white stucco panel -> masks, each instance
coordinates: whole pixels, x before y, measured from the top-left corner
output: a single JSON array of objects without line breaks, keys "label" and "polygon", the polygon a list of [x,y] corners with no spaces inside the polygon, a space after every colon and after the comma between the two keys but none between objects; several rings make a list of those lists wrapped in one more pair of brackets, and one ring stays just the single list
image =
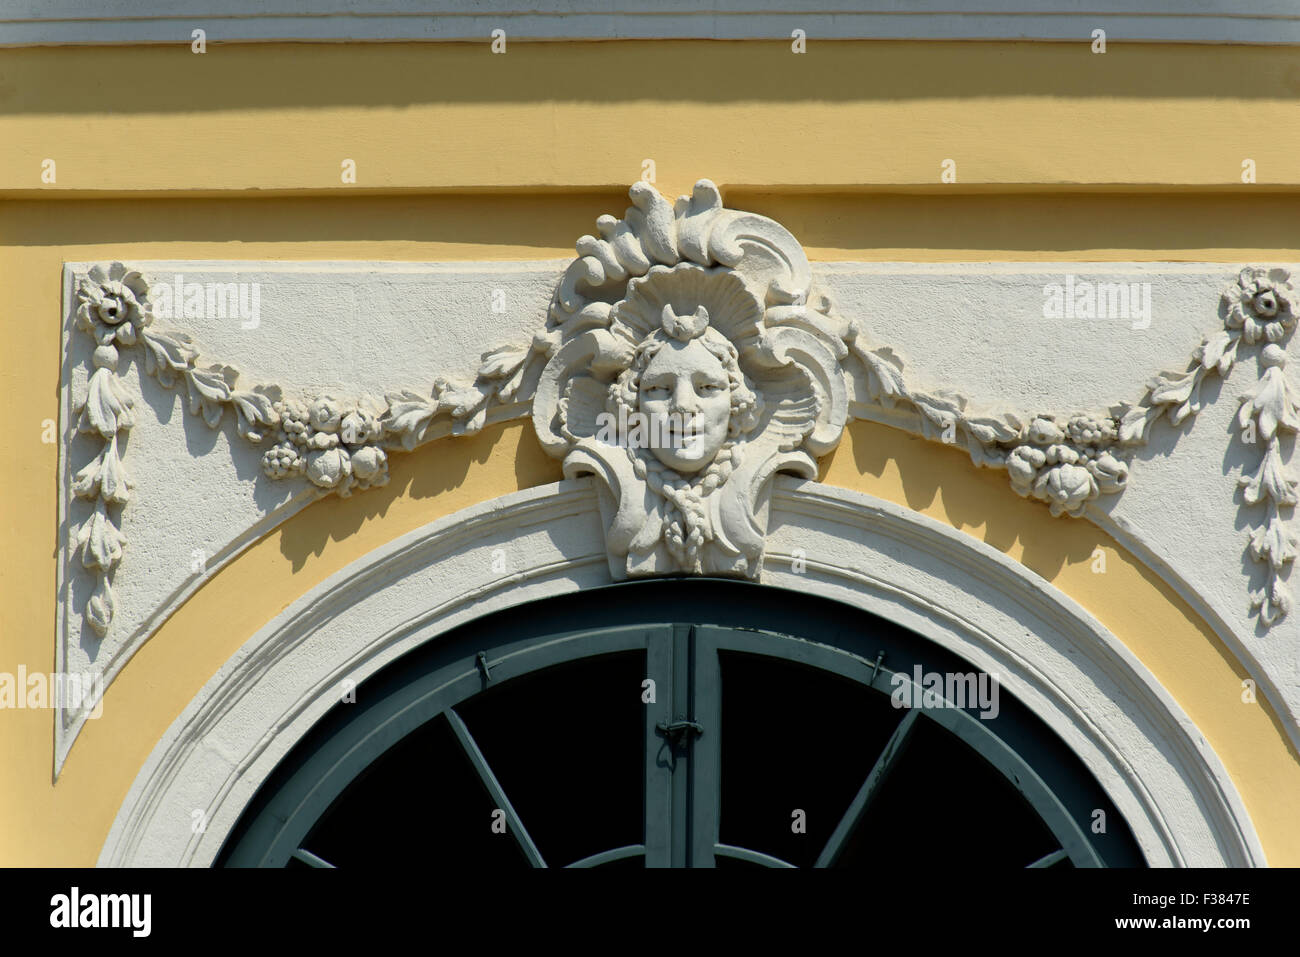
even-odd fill
[{"label": "white stucco panel", "polygon": [[[375,263],[150,262],[130,264],[148,278],[155,308],[165,287],[220,283],[244,308],[215,315],[205,294],[202,310],[157,310],[147,330],[169,349],[188,335],[197,354],[170,389],[146,371],[147,343],[119,343],[115,390],[134,399],[134,421],[117,438],[120,462],[134,481],[128,504],[107,510],[126,542],[112,561],[112,621],[102,637],[87,622],[88,603],[104,576],[87,567],[77,536],[91,523],[96,504],[74,494],[77,477],[106,442],[76,432],[77,409],[87,398],[96,345],[77,323],[78,289],[93,263],[66,266],[61,536],[58,659],[63,672],[101,671],[109,681],[195,587],[251,543],[324,492],[363,494],[387,475],[362,466],[415,444],[528,414],[548,357],[573,339],[544,337],[567,260],[539,262]],[[1269,504],[1244,505],[1238,479],[1258,469],[1267,444],[1242,442],[1237,396],[1257,387],[1267,371],[1284,380],[1296,340],[1287,334],[1237,344],[1236,360],[1196,374],[1199,400],[1160,400],[1151,390],[1153,376],[1186,374],[1203,340],[1225,330],[1222,293],[1238,279],[1239,263],[812,264],[810,287],[767,309],[817,326],[826,346],[803,345],[808,357],[839,351],[848,412],[968,447],[973,459],[1008,471],[1017,490],[1111,530],[1187,598],[1242,660],[1300,740],[1300,616],[1279,617],[1267,628],[1250,592],[1289,580],[1291,561],[1273,570],[1247,553],[1250,534],[1264,526]],[[337,397],[342,416],[353,412],[351,439],[346,418],[316,429],[357,463],[345,477],[330,471],[329,449],[301,446],[300,463],[276,477],[263,459],[273,439],[249,442],[232,396],[278,386],[277,402],[301,402],[303,415],[321,395]],[[1066,433],[1057,445],[1023,438],[1037,416],[1054,416],[1067,432],[1090,414],[1106,429],[1124,419],[1124,402],[1136,413],[1140,440],[1122,447]],[[1040,462],[1017,480],[1017,455],[1071,446],[1091,462],[1111,448],[1124,481],[1088,480],[1078,465],[1080,490],[1056,488],[1075,477],[1074,466]],[[1053,313],[1054,286],[1075,302],[1083,283],[1131,290],[1126,309],[1097,318]],[[212,364],[239,370],[217,374],[226,397],[189,413],[186,377]],[[61,767],[83,718],[62,713],[57,730],[56,764]],[[895,376],[902,391],[892,406],[880,396],[880,376]],[[1284,464],[1292,458],[1294,436],[1281,429],[1275,451]],[[1155,415],[1195,402],[1179,425]],[[1296,529],[1291,508],[1275,508],[1284,534]],[[822,422],[813,434],[837,442],[836,422]],[[365,397],[381,400],[388,410],[366,419]],[[813,312],[814,291],[831,305]],[[995,436],[978,431],[996,419]],[[204,411],[221,415],[212,429]]]}]

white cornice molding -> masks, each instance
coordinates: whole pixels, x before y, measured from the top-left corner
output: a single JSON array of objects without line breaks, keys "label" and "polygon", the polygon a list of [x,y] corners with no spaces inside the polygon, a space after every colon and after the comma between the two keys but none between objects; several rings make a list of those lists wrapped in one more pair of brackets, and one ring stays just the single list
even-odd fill
[{"label": "white cornice molding", "polygon": [[1100,3],[1083,0],[990,0],[958,11],[948,0],[921,0],[903,6],[894,0],[823,0],[810,12],[766,0],[702,5],[684,0],[613,4],[591,0],[544,0],[526,5],[500,0],[480,0],[474,3],[419,0],[165,0],[0,0],[0,46],[75,44],[190,44],[192,30],[203,29],[208,43],[272,41],[451,41],[490,42],[494,30],[504,30],[507,38],[522,41],[652,39],[790,40],[793,30],[803,30],[808,40],[883,39],[922,40],[1038,40],[1092,43],[1094,30],[1104,30],[1109,42],[1169,42],[1207,44],[1300,44],[1300,14],[1288,0],[1251,0],[1245,5],[1227,0],[1112,0]]},{"label": "white cornice molding", "polygon": [[[829,597],[898,622],[994,674],[1077,753],[1125,816],[1150,864],[1158,866],[1260,866],[1265,855],[1239,795],[1216,754],[1181,708],[1126,647],[1069,598],[1017,562],[971,537],[907,509],[860,494],[778,476],[772,501],[775,560],[763,571],[763,582]],[[117,815],[99,858],[100,866],[207,866],[253,794],[298,739],[336,702],[344,679],[359,683],[405,652],[485,613],[611,582],[592,478],[534,488],[466,509],[384,545],[297,599],[248,641],[205,686],[163,736],[140,771]],[[793,549],[815,540],[827,543],[799,575],[792,570]],[[496,572],[490,555],[503,546],[511,550],[507,573]],[[208,825],[197,833],[190,827],[195,809],[203,811]]]}]

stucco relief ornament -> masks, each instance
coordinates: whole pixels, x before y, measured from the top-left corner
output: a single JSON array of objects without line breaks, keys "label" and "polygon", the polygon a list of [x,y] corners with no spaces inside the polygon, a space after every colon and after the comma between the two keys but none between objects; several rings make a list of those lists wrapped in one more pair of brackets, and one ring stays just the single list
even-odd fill
[{"label": "stucco relief ornament", "polygon": [[577,247],[588,254],[571,266],[551,312],[564,324],[577,323],[585,330],[553,355],[540,376],[532,419],[545,449],[563,460],[566,477],[594,474],[599,480],[611,571],[616,578],[677,572],[757,578],[762,566],[771,476],[780,471],[815,479],[817,458],[837,445],[847,417],[846,389],[839,361],[845,356],[842,322],[809,304],[810,269],[799,245],[783,227],[763,217],[724,209],[714,184],[703,181],[673,208],[647,187],[632,189],[633,206],[623,221],[601,218],[602,241],[586,236]]},{"label": "stucco relief ornament", "polygon": [[[794,236],[767,217],[725,208],[715,184],[704,179],[672,205],[645,182],[633,184],[625,217],[600,216],[596,235],[581,236],[543,323],[528,342],[501,345],[484,353],[473,379],[436,378],[428,391],[408,388],[377,395],[296,394],[275,384],[245,382],[236,368],[201,361],[199,347],[187,334],[155,323],[148,278],[121,263],[92,267],[75,290],[75,325],[95,341],[85,399],[76,406],[78,429],[99,435],[103,447],[72,478],[72,492],[94,506],[74,532],[75,549],[96,582],[84,612],[95,633],[106,634],[117,607],[111,581],[126,546],[119,519],[134,486],[122,460],[123,439],[135,421],[134,400],[117,373],[120,348],[139,348],[145,373],[188,398],[188,410],[214,429],[233,418],[238,437],[262,448],[262,470],[271,480],[308,482],[319,495],[342,495],[387,483],[389,456],[446,436],[477,433],[486,423],[531,414],[537,437],[568,475],[597,477],[613,577],[681,573],[759,577],[762,566],[771,479],[777,471],[815,479],[817,460],[840,442],[854,388],[855,414],[875,416],[946,444],[964,445],[976,466],[1006,469],[1014,492],[1046,503],[1053,515],[1082,516],[1099,496],[1119,494],[1127,485],[1133,454],[1161,418],[1177,425],[1202,410],[1201,385],[1208,376],[1226,376],[1246,348],[1257,347],[1260,377],[1240,401],[1241,440],[1264,449],[1257,468],[1240,477],[1243,508],[1263,508],[1245,549],[1265,570],[1266,582],[1250,599],[1266,628],[1287,615],[1294,603],[1284,581],[1300,550],[1292,514],[1300,496],[1282,439],[1300,432],[1300,390],[1287,379],[1285,344],[1296,328],[1296,291],[1286,270],[1245,267],[1220,297],[1220,329],[1205,336],[1184,371],[1157,373],[1136,400],[1088,411],[1026,411],[982,405],[946,387],[925,388],[889,347],[871,343],[864,316],[843,317],[813,287],[810,265]],[[657,434],[646,421],[670,424]]]},{"label": "stucco relief ornament", "polygon": [[105,633],[118,605],[110,579],[121,560],[125,541],[115,516],[128,501],[133,482],[122,462],[120,443],[135,422],[134,400],[116,373],[120,357],[118,346],[133,346],[153,320],[143,275],[118,263],[94,266],[78,288],[76,325],[96,342],[85,400],[76,407],[78,432],[97,434],[104,444],[96,456],[75,474],[72,493],[94,503],[94,511],[77,532],[76,541],[83,566],[95,576],[95,586],[86,606],[86,617],[97,633]]}]

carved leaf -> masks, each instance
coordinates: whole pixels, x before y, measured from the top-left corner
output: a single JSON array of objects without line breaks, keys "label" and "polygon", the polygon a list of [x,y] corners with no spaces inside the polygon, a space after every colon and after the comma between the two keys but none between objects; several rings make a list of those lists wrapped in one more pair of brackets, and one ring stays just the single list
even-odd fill
[{"label": "carved leaf", "polygon": [[439,379],[435,384],[435,390],[440,408],[449,410],[452,417],[458,420],[465,419],[484,409],[491,391],[490,387],[464,387]]},{"label": "carved leaf", "polygon": [[1014,413],[1007,413],[1000,416],[986,416],[965,418],[965,425],[976,440],[985,445],[1001,442],[1013,442],[1019,439],[1023,423]]},{"label": "carved leaf", "polygon": [[1253,531],[1250,538],[1249,551],[1252,558],[1257,561],[1267,561],[1275,571],[1280,571],[1285,564],[1294,560],[1300,547],[1300,539],[1288,532],[1287,526],[1275,509],[1273,510],[1268,521],[1264,526]]},{"label": "carved leaf", "polygon": [[1276,575],[1271,575],[1269,587],[1252,593],[1251,608],[1259,610],[1261,620],[1267,626],[1271,626],[1290,613],[1293,602],[1290,592]]},{"label": "carved leaf", "polygon": [[870,396],[888,407],[892,407],[898,398],[908,396],[902,373],[903,362],[888,347],[872,351],[857,349],[857,354],[866,366],[868,373],[868,388]]},{"label": "carved leaf", "polygon": [[981,444],[978,440],[966,443],[973,464],[977,467],[1000,468],[1006,466],[1008,454],[1007,452],[992,445],[988,446]]},{"label": "carved leaf", "polygon": [[501,379],[514,375],[522,365],[529,352],[527,347],[503,346],[482,355],[482,364],[478,371],[478,376],[483,379]]},{"label": "carved leaf", "polygon": [[77,426],[80,432],[97,432],[107,440],[121,430],[129,429],[134,425],[133,400],[113,371],[106,368],[95,369],[88,384],[88,394]]},{"label": "carved leaf", "polygon": [[388,418],[385,422],[386,431],[399,437],[402,445],[408,451],[414,449],[417,443],[422,440],[440,407],[440,403],[437,399],[405,390],[401,392],[388,395],[389,409]]},{"label": "carved leaf", "polygon": [[1197,414],[1201,410],[1202,404],[1200,397],[1200,389],[1202,381],[1202,376],[1198,370],[1187,400],[1174,411],[1170,411],[1170,417],[1175,425],[1179,424],[1191,415]]},{"label": "carved leaf", "polygon": [[106,502],[124,505],[129,499],[129,490],[133,484],[118,455],[115,437],[104,446],[97,456],[79,471],[74,478],[73,489],[77,496],[85,498],[99,498]]},{"label": "carved leaf", "polygon": [[1243,475],[1239,480],[1239,485],[1244,489],[1243,498],[1248,505],[1257,504],[1266,497],[1280,505],[1293,505],[1297,503],[1297,480],[1286,468],[1282,460],[1277,441],[1275,440],[1269,443],[1257,472],[1253,475]]},{"label": "carved leaf", "polygon": [[513,375],[506,381],[500,385],[496,393],[498,401],[505,403],[517,400],[516,394],[522,383],[526,365],[522,362]]},{"label": "carved leaf", "polygon": [[1125,406],[1123,411],[1119,418],[1118,437],[1119,442],[1126,445],[1143,444],[1146,440],[1146,435],[1149,424],[1160,414],[1161,410],[1140,406]]},{"label": "carved leaf", "polygon": [[106,573],[112,570],[121,559],[125,538],[107,515],[104,504],[101,500],[93,514],[82,527],[78,534],[78,544],[82,550],[82,562],[85,567],[99,570]]},{"label": "carved leaf", "polygon": [[1160,373],[1148,384],[1151,391],[1150,399],[1153,405],[1181,404],[1187,401],[1203,370],[1198,367],[1186,373]]},{"label": "carved leaf", "polygon": [[913,403],[935,424],[941,427],[947,427],[958,419],[964,405],[964,400],[959,396],[940,392],[938,393],[917,393],[912,396]]},{"label": "carved leaf", "polygon": [[1242,396],[1243,406],[1239,413],[1239,422],[1244,426],[1252,415],[1258,415],[1259,435],[1266,440],[1271,440],[1279,428],[1288,431],[1300,431],[1300,398],[1293,393],[1281,368],[1271,367],[1266,369],[1261,379],[1255,388]]},{"label": "carved leaf", "polygon": [[197,358],[199,353],[189,336],[182,333],[162,332],[145,329],[142,333],[142,338],[145,345],[146,373],[154,375],[163,386],[170,388],[176,384],[176,374],[185,372]]},{"label": "carved leaf", "polygon": [[73,482],[73,491],[76,496],[84,498],[97,498],[99,493],[99,474],[106,448],[104,448],[88,463],[76,473]]},{"label": "carved leaf", "polygon": [[265,388],[258,387],[250,391],[231,392],[230,400],[238,415],[238,427],[241,435],[247,440],[254,443],[260,443],[264,438],[265,430],[278,424],[278,417],[273,408],[274,402],[279,400],[279,389],[274,387]]},{"label": "carved leaf", "polygon": [[487,410],[485,401],[481,407],[471,416],[466,419],[453,421],[452,434],[457,435],[474,434],[482,429],[486,421]]},{"label": "carved leaf", "polygon": [[133,484],[119,457],[115,438],[104,449],[99,477],[101,501],[124,504],[129,500],[129,489]]},{"label": "carved leaf", "polygon": [[1202,368],[1206,370],[1216,369],[1221,376],[1226,375],[1235,361],[1240,336],[1223,330],[1206,337],[1198,352]]},{"label": "carved leaf", "polygon": [[209,428],[217,428],[232,394],[231,386],[237,375],[232,368],[224,366],[213,366],[206,369],[189,369],[185,376],[188,387],[189,399],[189,407],[191,414],[201,414]]}]

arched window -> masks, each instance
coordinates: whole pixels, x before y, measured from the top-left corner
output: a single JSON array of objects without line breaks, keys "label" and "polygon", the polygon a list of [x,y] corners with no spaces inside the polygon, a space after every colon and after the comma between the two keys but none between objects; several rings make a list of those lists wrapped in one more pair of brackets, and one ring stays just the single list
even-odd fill
[{"label": "arched window", "polygon": [[1125,821],[1080,760],[1022,703],[954,654],[881,618],[830,600],[748,583],[705,579],[669,579],[616,585],[545,600],[475,620],[411,652],[362,684],[300,740],[250,803],[217,860],[224,865],[376,867],[415,859],[434,867],[677,866],[868,867],[924,859],[952,867],[1143,866],[1143,859]]}]

